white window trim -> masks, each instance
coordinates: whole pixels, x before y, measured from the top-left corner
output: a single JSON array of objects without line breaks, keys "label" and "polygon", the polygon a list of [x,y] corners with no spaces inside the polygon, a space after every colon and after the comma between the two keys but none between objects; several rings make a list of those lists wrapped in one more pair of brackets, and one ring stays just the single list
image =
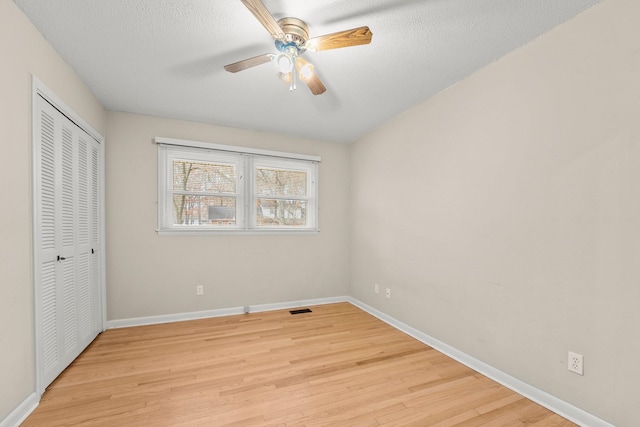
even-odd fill
[{"label": "white window trim", "polygon": [[[158,225],[157,232],[159,236],[170,235],[277,235],[300,234],[315,234],[319,232],[318,183],[318,164],[322,159],[318,156],[274,151],[170,138],[156,137],[153,142],[159,145],[158,158]],[[187,158],[193,155],[195,159],[201,160],[206,157],[206,153],[200,150],[209,150],[223,156],[226,151],[236,157],[242,155],[246,156],[244,162],[239,166],[243,176],[238,191],[238,201],[242,203],[238,212],[243,217],[238,220],[239,228],[209,227],[186,227],[174,226],[168,227],[162,223],[168,212],[166,192],[168,175],[168,156],[160,151],[160,146],[167,146],[167,151],[172,146]],[[255,181],[254,172],[257,165],[275,165],[282,166],[294,161],[298,161],[292,169],[305,170],[309,175],[310,179],[308,183],[308,199],[314,202],[307,214],[312,223],[310,228],[257,227],[252,225],[250,220],[255,218],[256,213],[255,202],[256,197],[254,193]]]},{"label": "white window trim", "polygon": [[234,146],[196,141],[161,137],[156,137],[154,140],[155,144],[164,145],[170,145],[195,148],[200,148],[219,151],[226,151],[236,153],[252,154],[271,157],[285,158],[289,159],[304,160],[317,163],[321,162],[321,157],[317,156],[283,152],[259,149]]}]

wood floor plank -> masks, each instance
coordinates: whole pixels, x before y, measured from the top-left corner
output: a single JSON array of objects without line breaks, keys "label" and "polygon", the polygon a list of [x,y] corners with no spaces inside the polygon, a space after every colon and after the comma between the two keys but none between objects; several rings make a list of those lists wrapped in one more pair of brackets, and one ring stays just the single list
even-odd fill
[{"label": "wood floor plank", "polygon": [[348,303],[311,306],[312,313],[292,315],[286,310],[109,330],[100,335],[45,392],[39,406],[24,422],[22,426],[307,426],[496,426],[526,425],[538,427],[566,427],[574,424],[434,350]]}]

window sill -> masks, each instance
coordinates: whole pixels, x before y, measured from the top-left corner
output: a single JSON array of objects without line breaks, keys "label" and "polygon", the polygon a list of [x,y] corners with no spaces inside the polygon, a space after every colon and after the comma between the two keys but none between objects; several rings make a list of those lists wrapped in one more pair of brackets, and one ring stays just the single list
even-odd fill
[{"label": "window sill", "polygon": [[211,229],[205,230],[201,229],[197,230],[179,229],[156,229],[158,236],[225,236],[240,235],[244,236],[277,235],[313,235],[317,234],[321,231],[317,229],[305,229],[289,230],[279,229],[249,230]]}]

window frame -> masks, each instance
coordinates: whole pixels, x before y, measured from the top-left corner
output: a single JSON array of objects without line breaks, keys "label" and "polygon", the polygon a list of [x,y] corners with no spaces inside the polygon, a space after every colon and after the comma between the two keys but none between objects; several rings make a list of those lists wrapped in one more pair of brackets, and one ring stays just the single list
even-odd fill
[{"label": "window frame", "polygon": [[[250,194],[249,209],[250,207],[249,217],[252,222],[247,227],[259,230],[292,230],[296,229],[307,230],[311,227],[263,226],[257,226],[257,199],[301,200],[307,201],[306,216],[307,222],[311,224],[317,223],[317,209],[315,209],[317,202],[315,181],[316,182],[317,169],[314,164],[307,162],[302,162],[290,159],[278,159],[259,156],[251,158],[250,185]],[[261,167],[302,172],[307,173],[306,193],[306,197],[294,196],[276,196],[258,195],[255,190],[256,186],[256,170]]]},{"label": "window frame", "polygon": [[[163,196],[158,198],[159,210],[159,228],[169,228],[182,231],[192,230],[194,225],[173,224],[173,196],[183,194],[198,196],[225,197],[232,197],[236,199],[236,211],[235,226],[205,225],[199,225],[198,229],[204,230],[213,229],[229,229],[233,230],[244,227],[245,214],[244,193],[244,175],[245,162],[242,158],[224,153],[215,153],[210,150],[194,149],[186,147],[177,149],[168,148],[164,155],[164,159],[158,162],[164,162],[163,169],[165,175]],[[235,193],[223,193],[187,191],[173,189],[173,162],[177,160],[192,161],[196,163],[211,163],[230,164],[235,167],[236,180],[235,185],[236,189]],[[171,221],[171,227],[166,226]]]},{"label": "window frame", "polygon": [[[257,235],[270,234],[314,234],[318,232],[318,163],[322,160],[317,156],[289,153],[168,138],[156,137],[154,141],[158,147],[158,179],[157,183],[158,199],[157,234],[162,235],[228,235],[251,234]],[[231,163],[236,166],[236,193],[229,196],[236,197],[236,222],[235,226],[205,225],[191,225],[173,224],[173,165],[173,160],[192,160],[196,162],[212,162]],[[275,169],[301,171],[307,173],[307,196],[286,198],[307,201],[306,213],[307,227],[287,226],[271,226],[257,225],[257,215],[256,200],[265,196],[255,194],[255,171],[262,166],[271,167]]]}]

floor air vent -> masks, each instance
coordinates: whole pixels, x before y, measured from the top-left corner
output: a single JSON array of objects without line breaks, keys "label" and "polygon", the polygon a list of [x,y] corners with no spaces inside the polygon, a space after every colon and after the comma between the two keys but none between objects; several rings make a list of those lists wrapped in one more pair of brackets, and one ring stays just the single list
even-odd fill
[{"label": "floor air vent", "polygon": [[290,314],[294,315],[296,314],[307,313],[311,313],[312,311],[311,309],[305,308],[304,309],[290,310]]}]

